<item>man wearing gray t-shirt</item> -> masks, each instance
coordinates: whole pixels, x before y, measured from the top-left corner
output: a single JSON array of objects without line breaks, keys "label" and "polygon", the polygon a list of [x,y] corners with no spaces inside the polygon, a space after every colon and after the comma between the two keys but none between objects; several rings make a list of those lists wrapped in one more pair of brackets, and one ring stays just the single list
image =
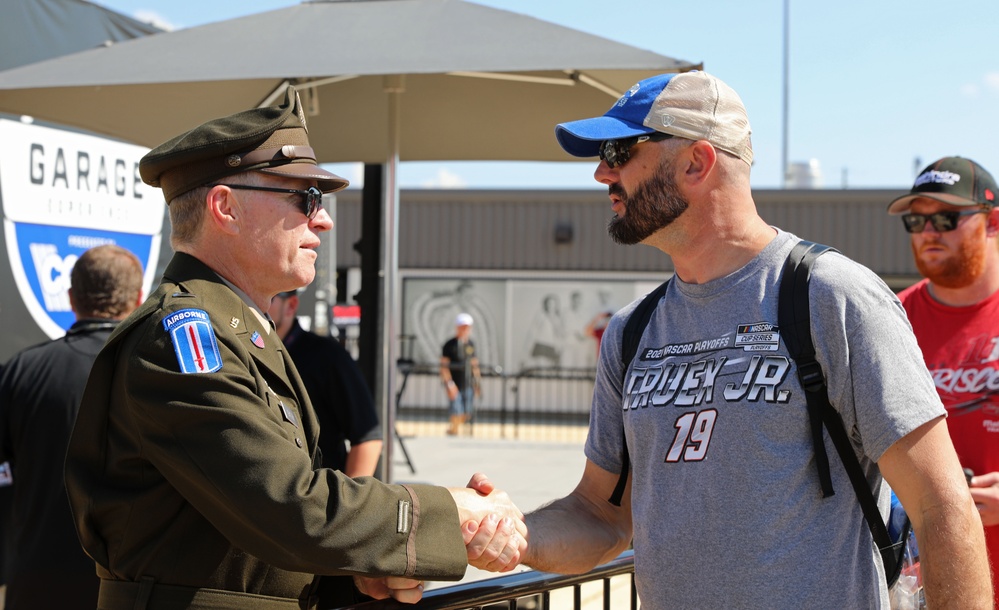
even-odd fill
[{"label": "man wearing gray t-shirt", "polygon": [[[777,293],[783,262],[798,238],[768,225],[758,214],[750,190],[751,130],[741,99],[726,84],[702,71],[653,77],[636,84],[603,116],[558,125],[555,132],[562,148],[576,157],[600,156],[595,178],[607,186],[614,216],[608,229],[615,242],[656,246],[672,258],[676,274],[654,312],[627,372],[622,369],[622,330],[637,302],[615,314],[602,340],[582,480],[571,494],[527,516],[529,541],[524,563],[550,572],[583,572],[612,558],[634,543],[637,589],[644,608],[888,608],[885,573],[850,481],[827,437],[835,495],[824,498],[819,484],[803,391],[777,325]],[[832,404],[842,418],[873,493],[886,514],[889,483],[909,513],[918,539],[926,598],[931,607],[991,608],[991,585],[980,521],[947,431],[945,413],[897,299],[873,273],[834,251],[815,261],[810,282],[811,331]],[[626,443],[632,466],[620,507],[608,501],[623,469],[622,450]],[[771,324],[778,333],[753,331]]]}]

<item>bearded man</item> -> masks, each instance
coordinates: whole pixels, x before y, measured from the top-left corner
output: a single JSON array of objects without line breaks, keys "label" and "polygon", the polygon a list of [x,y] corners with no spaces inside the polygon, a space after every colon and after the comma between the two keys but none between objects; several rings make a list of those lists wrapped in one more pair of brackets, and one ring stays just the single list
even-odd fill
[{"label": "bearded man", "polygon": [[[609,190],[612,240],[655,247],[671,258],[675,274],[656,302],[630,362],[622,361],[623,332],[640,299],[613,315],[602,337],[581,480],[571,493],[525,516],[530,535],[523,563],[546,572],[579,573],[611,559],[634,543],[635,585],[644,610],[683,608],[808,608],[834,605],[845,608],[889,608],[887,580],[860,507],[841,464],[830,458],[835,495],[821,496],[804,390],[778,323],[779,285],[786,258],[800,239],[769,224],[758,214],[749,182],[753,156],[748,113],[734,89],[704,71],[655,76],[635,84],[602,116],[557,125],[557,142],[572,156],[600,158],[593,176]],[[811,331],[833,408],[850,431],[850,441],[883,512],[888,510],[888,482],[910,515],[918,542],[927,604],[935,608],[988,608],[992,598],[981,523],[946,428],[945,411],[896,296],[872,272],[837,252],[816,258],[809,281]],[[759,343],[743,329],[769,323],[775,331]]]},{"label": "bearded man", "polygon": [[899,294],[937,388],[948,413],[948,429],[963,467],[976,475],[970,479],[971,491],[983,521],[991,563],[994,588],[999,574],[999,394],[999,252],[996,240],[999,230],[996,183],[989,173],[971,159],[946,156],[922,170],[909,193],[890,202],[888,212],[901,215],[905,228],[911,235],[911,247],[918,270],[925,279]]}]

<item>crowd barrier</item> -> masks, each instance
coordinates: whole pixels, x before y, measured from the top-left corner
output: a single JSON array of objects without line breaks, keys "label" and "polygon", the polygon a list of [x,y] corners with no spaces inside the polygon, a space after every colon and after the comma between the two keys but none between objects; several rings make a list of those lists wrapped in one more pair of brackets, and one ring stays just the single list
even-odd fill
[{"label": "crowd barrier", "polygon": [[[479,437],[566,442],[577,442],[584,438],[588,422],[595,370],[591,368],[578,369],[558,368],[531,368],[507,374],[501,367],[483,365],[482,371],[481,395],[475,399],[475,413],[465,432]],[[422,436],[444,434],[447,420],[447,398],[439,377],[439,367],[435,364],[400,363],[400,379],[395,398],[395,418],[398,429],[403,436]]]},{"label": "crowd barrier", "polygon": [[534,571],[526,571],[427,591],[421,601],[414,605],[402,604],[391,600],[373,601],[351,606],[351,610],[462,610],[471,609],[548,610],[552,609],[563,610],[570,608],[574,610],[637,610],[638,602],[634,581],[634,565],[633,550],[629,551],[583,575],[557,575]]}]

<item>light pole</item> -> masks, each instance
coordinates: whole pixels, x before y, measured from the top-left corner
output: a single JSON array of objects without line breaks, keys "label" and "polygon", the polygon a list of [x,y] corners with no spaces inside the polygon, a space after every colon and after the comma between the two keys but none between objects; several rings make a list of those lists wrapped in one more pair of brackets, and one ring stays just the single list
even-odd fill
[{"label": "light pole", "polygon": [[783,5],[783,82],[782,137],[781,165],[782,177],[782,188],[786,188],[788,183],[788,151],[789,131],[788,127],[789,107],[789,0],[784,0]]}]

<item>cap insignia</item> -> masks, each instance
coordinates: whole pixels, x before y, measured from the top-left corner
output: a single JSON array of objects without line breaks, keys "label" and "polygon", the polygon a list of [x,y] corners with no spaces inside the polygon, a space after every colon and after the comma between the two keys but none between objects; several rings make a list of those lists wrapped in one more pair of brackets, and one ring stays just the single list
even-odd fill
[{"label": "cap insignia", "polygon": [[297,90],[295,92],[296,102],[295,106],[297,110],[297,115],[302,125],[303,129],[308,133],[306,118],[299,94]]},{"label": "cap insignia", "polygon": [[620,97],[616,105],[616,106],[620,107],[624,105],[627,101],[639,91],[640,87],[640,83],[634,85],[626,92]]},{"label": "cap insignia", "polygon": [[914,188],[927,183],[931,183],[946,184],[952,186],[961,180],[961,176],[953,172],[945,171],[931,170],[924,173],[917,178],[914,184]]}]

